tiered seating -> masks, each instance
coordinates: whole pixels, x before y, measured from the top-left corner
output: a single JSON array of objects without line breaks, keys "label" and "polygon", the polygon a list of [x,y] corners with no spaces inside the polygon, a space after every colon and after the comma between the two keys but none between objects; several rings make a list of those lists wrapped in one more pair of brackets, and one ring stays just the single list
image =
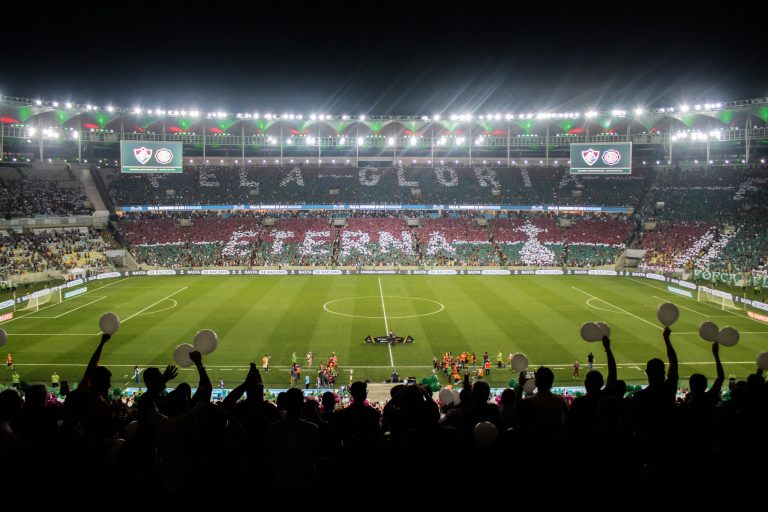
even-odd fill
[{"label": "tiered seating", "polygon": [[667,222],[660,222],[654,231],[647,233],[643,236],[642,248],[647,251],[641,263],[646,268],[663,271],[691,266],[696,259],[704,254],[716,231],[715,227],[709,224],[699,223]]},{"label": "tiered seating", "polygon": [[563,234],[561,229],[557,227],[553,218],[545,218],[515,219],[499,219],[494,222],[494,240],[498,245],[508,265],[518,266],[523,265],[558,265],[562,262]]},{"label": "tiered seating", "polygon": [[590,267],[613,264],[621,252],[626,246],[626,242],[635,226],[633,222],[625,218],[596,217],[578,218],[566,232],[566,245],[564,251],[564,262],[565,266],[582,267]]},{"label": "tiered seating", "polygon": [[255,216],[232,216],[192,219],[192,226],[182,227],[179,223],[179,219],[172,216],[120,221],[120,228],[125,239],[133,248],[139,262],[151,265],[174,266],[211,266],[250,265],[258,242],[260,226],[260,218]]},{"label": "tiered seating", "polygon": [[[590,204],[634,205],[643,186],[644,176],[580,178],[573,182],[567,180],[567,169],[540,167],[533,168],[453,167],[447,166],[394,168],[314,166],[296,166],[281,167],[187,167],[182,174],[122,175],[112,170],[101,170],[112,200],[118,205],[153,204],[226,204],[257,203],[295,204],[299,203],[460,204]],[[576,199],[571,196],[571,186],[578,186],[584,195]]]},{"label": "tiered seating", "polygon": [[85,228],[65,230],[37,230],[33,233],[6,235],[0,236],[0,275],[12,275],[53,270],[64,270],[80,267],[99,267],[108,266],[109,262],[104,254],[107,246],[99,236],[92,234]]},{"label": "tiered seating", "polygon": [[340,232],[339,241],[339,250],[337,261],[338,265],[416,265],[418,261],[415,240],[403,219],[395,218],[351,218]]},{"label": "tiered seating", "polygon": [[498,258],[494,246],[490,241],[487,227],[478,226],[473,218],[441,218],[439,219],[423,219],[421,228],[418,230],[423,263],[427,265],[498,265]]},{"label": "tiered seating", "polygon": [[28,169],[12,170],[8,168],[2,168],[0,175],[0,211],[4,217],[8,218],[46,215],[51,216],[65,216],[81,214],[86,215],[92,213],[93,208],[86,205],[87,197],[80,183],[71,176],[65,169],[53,171],[49,170],[32,170]]},{"label": "tiered seating", "polygon": [[330,265],[333,252],[333,245],[336,235],[336,229],[330,226],[328,218],[288,218],[278,220],[277,225],[264,230],[262,236],[262,243],[256,260],[256,264],[271,265],[303,265],[307,266],[322,265]]}]

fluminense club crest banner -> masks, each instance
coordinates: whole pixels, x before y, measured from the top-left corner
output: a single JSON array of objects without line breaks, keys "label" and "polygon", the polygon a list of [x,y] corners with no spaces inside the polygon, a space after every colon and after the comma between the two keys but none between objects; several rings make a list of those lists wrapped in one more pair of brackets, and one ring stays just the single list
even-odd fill
[{"label": "fluminense club crest banner", "polygon": [[586,144],[570,144],[570,174],[631,174],[632,148],[632,143],[590,143]]},{"label": "fluminense club crest banner", "polygon": [[126,173],[182,173],[182,142],[121,141],[121,172]]}]

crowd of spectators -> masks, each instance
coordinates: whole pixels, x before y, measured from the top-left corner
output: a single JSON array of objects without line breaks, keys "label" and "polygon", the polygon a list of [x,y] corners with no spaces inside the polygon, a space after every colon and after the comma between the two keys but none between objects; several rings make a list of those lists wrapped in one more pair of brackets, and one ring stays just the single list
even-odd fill
[{"label": "crowd of spectators", "polygon": [[120,174],[117,169],[103,168],[100,173],[107,186],[111,199],[116,205],[235,204],[257,203],[276,204],[328,204],[351,203],[406,204],[538,204],[635,206],[651,172],[641,169],[631,176],[591,177],[571,178],[566,167],[450,167],[446,166],[393,168],[288,165],[290,166],[236,167],[204,166],[186,167],[182,174]]},{"label": "crowd of spectators", "polygon": [[111,265],[103,252],[109,247],[98,234],[91,233],[87,228],[72,229],[38,230],[27,233],[12,234],[7,232],[0,234],[0,275],[12,275],[87,267],[97,268]]},{"label": "crowd of spectators", "polygon": [[88,215],[93,212],[93,208],[88,200],[82,185],[67,170],[51,171],[22,169],[14,167],[0,167],[0,211],[3,218],[9,219],[19,217]]},{"label": "crowd of spectators", "polygon": [[[63,404],[51,398],[43,384],[27,384],[0,392],[0,450],[11,470],[5,476],[6,500],[21,494],[28,504],[90,505],[115,496],[131,481],[131,502],[198,506],[221,505],[240,490],[275,489],[335,482],[342,473],[347,484],[355,486],[392,477],[393,468],[427,467],[448,447],[482,465],[482,472],[470,471],[462,480],[473,485],[505,482],[520,470],[556,478],[577,474],[596,475],[602,467],[612,468],[599,479],[604,488],[590,503],[612,505],[616,498],[631,496],[634,503],[669,503],[671,490],[697,480],[699,472],[679,473],[680,460],[693,467],[729,468],[731,478],[745,478],[761,442],[768,409],[768,388],[760,370],[723,391],[725,375],[717,343],[711,344],[716,376],[709,389],[706,375],[691,374],[684,397],[679,395],[679,364],[669,327],[662,332],[667,362],[655,357],[646,363],[647,386],[630,392],[618,373],[611,339],[603,337],[607,374],[593,368],[584,376],[585,393],[569,401],[553,391],[554,371],[542,365],[532,377],[525,371],[494,401],[489,384],[481,378],[470,384],[467,371],[457,396],[442,402],[430,386],[394,384],[388,401],[382,405],[368,402],[366,382],[352,382],[343,401],[330,391],[317,400],[294,387],[268,400],[259,370],[253,362],[247,375],[223,400],[212,401],[213,386],[199,351],[189,354],[198,375],[196,388],[183,381],[167,392],[179,373],[175,366],[143,370],[144,392],[127,403],[113,395],[110,369],[99,364],[104,350],[109,350],[110,335],[104,333],[77,387],[66,394]],[[28,474],[62,465],[76,478],[48,478],[45,493],[37,492],[40,482]],[[202,479],[214,478],[226,476],[229,492],[201,492]]]}]

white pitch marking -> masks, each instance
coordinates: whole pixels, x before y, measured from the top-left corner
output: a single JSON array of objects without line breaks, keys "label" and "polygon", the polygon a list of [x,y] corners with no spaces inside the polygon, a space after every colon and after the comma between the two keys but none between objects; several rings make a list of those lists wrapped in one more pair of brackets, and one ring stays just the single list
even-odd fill
[{"label": "white pitch marking", "polygon": [[[1,323],[1,326],[20,319],[25,318],[33,314],[46,309],[62,304],[62,302],[40,308],[36,311],[31,312],[11,319]],[[78,296],[82,296],[90,293],[94,291],[97,291],[117,283],[118,283],[130,278],[126,277],[92,290],[85,292]],[[35,318],[42,318],[40,317],[32,317]]]},{"label": "white pitch marking", "polygon": [[[686,299],[712,308],[718,311],[722,311],[736,317],[749,320],[761,324],[764,322],[762,322],[744,315],[740,315],[727,310],[723,310],[712,305],[707,303],[701,302],[695,299],[682,296]],[[647,286],[663,291],[667,292],[669,291],[642,281],[637,278],[629,278],[634,281]],[[679,295],[675,295],[679,297]]]},{"label": "white pitch marking", "polygon": [[52,318],[59,318],[72,312],[80,309],[94,303],[104,299],[108,297],[106,296],[102,296],[90,302],[66,312]]},{"label": "white pitch marking", "polygon": [[145,308],[121,321],[121,323],[127,322],[129,320],[139,315],[145,311],[156,305],[188,288],[187,286],[184,287],[161,299],[146,307]]},{"label": "white pitch marking", "polygon": [[[380,296],[384,319],[385,327],[385,331],[388,336],[389,330],[388,326],[387,317],[385,306],[382,286],[380,277],[378,280],[378,284],[380,292]],[[393,354],[392,355],[391,343],[388,343],[389,354],[390,358],[391,366],[394,367]]]},{"label": "white pitch marking", "polygon": [[582,290],[578,288],[572,286],[572,288],[582,293],[591,297],[599,300],[621,312],[622,312],[635,318],[650,325],[656,329],[663,330],[661,327],[646,320],[636,315],[616,306],[611,303]]},{"label": "white pitch marking", "polygon": [[[676,306],[687,310],[702,316],[708,317],[710,315],[707,315],[696,310],[683,306],[680,304],[675,304]],[[652,296],[655,298],[659,300],[661,300],[665,302],[669,302],[665,299],[657,296]]]}]

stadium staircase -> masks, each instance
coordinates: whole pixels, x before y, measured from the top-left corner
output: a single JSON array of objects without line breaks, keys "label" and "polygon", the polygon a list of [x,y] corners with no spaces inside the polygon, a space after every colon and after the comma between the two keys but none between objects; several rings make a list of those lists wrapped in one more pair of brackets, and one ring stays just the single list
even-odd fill
[{"label": "stadium staircase", "polygon": [[108,216],[109,212],[106,201],[103,198],[92,177],[90,168],[85,166],[76,166],[72,171],[73,176],[81,183],[89,200],[90,200],[94,208],[94,216]]}]

